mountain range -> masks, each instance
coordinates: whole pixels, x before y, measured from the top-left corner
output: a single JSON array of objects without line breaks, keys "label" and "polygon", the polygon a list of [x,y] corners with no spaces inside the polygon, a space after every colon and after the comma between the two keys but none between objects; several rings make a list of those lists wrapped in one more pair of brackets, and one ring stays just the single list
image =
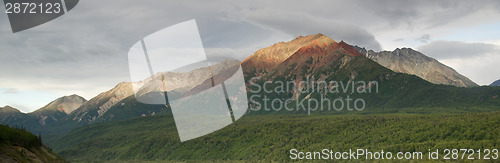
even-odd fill
[{"label": "mountain range", "polygon": [[[415,146],[423,148],[432,148],[439,144],[439,148],[454,146],[460,141],[478,140],[485,141],[484,145],[494,146],[495,136],[490,138],[477,136],[495,133],[496,129],[489,130],[479,127],[483,124],[497,124],[494,117],[499,114],[490,112],[498,111],[500,88],[478,87],[467,88],[431,83],[415,75],[395,72],[368,58],[353,47],[342,41],[338,42],[326,36],[319,34],[294,39],[288,42],[282,42],[260,50],[242,62],[242,66],[246,80],[256,79],[247,85],[248,97],[259,95],[254,101],[264,103],[264,96],[270,99],[293,99],[287,104],[287,108],[299,108],[299,104],[308,100],[331,99],[351,97],[365,99],[366,109],[362,111],[350,111],[318,110],[309,112],[305,110],[253,110],[259,107],[251,102],[249,112],[234,124],[203,137],[180,143],[173,117],[168,107],[160,114],[121,121],[95,124],[75,129],[51,143],[56,151],[70,160],[80,161],[91,158],[98,161],[141,159],[148,160],[195,160],[202,159],[216,160],[220,159],[229,160],[288,160],[286,151],[292,148],[311,149],[321,149],[326,144],[344,149],[365,146],[369,148],[384,146],[384,150],[397,151],[415,149]],[[267,83],[267,90],[280,90],[279,82],[293,81],[299,83],[314,78],[318,81],[337,81],[346,83],[350,81],[373,81],[378,82],[379,91],[371,93],[343,92],[336,93],[321,91],[289,91],[253,92],[257,85],[262,86]],[[121,101],[122,105],[116,105],[107,112],[118,111],[122,113],[149,108],[156,105],[141,105],[131,96]],[[466,123],[456,123],[465,119],[472,120]],[[344,114],[332,116],[322,116],[326,114]],[[464,119],[459,113],[467,113]]]},{"label": "mountain range", "polygon": [[[437,112],[456,113],[493,111],[498,109],[500,89],[489,87],[479,87],[474,83],[438,61],[409,48],[397,49],[392,52],[385,51],[377,52],[350,45],[343,41],[338,42],[322,34],[318,34],[297,38],[287,42],[281,42],[257,51],[252,55],[244,60],[241,64],[246,81],[258,77],[257,81],[247,83],[247,90],[251,90],[258,86],[270,81],[269,87],[272,91],[280,87],[274,84],[278,81],[299,83],[309,81],[312,77],[319,81],[335,81],[347,83],[357,81],[367,81],[368,87],[374,87],[377,82],[377,92],[370,93],[342,92],[335,93],[322,91],[314,91],[310,92],[287,90],[283,93],[277,92],[248,92],[249,97],[253,95],[261,95],[253,101],[264,103],[264,96],[276,99],[292,99],[291,103],[284,104],[290,107],[294,107],[308,99],[333,99],[351,97],[355,99],[364,99],[366,107],[363,114],[377,113],[422,112]],[[24,126],[29,130],[39,133],[46,137],[49,145],[56,147],[55,151],[63,151],[71,148],[60,145],[67,143],[74,145],[83,140],[73,140],[69,137],[64,137],[65,143],[60,141],[59,137],[71,131],[74,136],[75,128],[97,123],[117,125],[112,123],[141,117],[156,116],[171,116],[171,109],[162,105],[150,105],[141,103],[136,100],[135,94],[142,91],[134,89],[139,85],[143,86],[144,82],[123,82],[111,89],[96,96],[88,101],[76,95],[67,96],[59,98],[38,110],[27,114],[9,106],[0,108],[0,120],[1,124]],[[165,77],[171,80],[168,91],[179,92],[194,92],[210,82],[206,67],[183,73],[163,73],[155,75],[155,78]],[[249,111],[247,115],[302,114],[309,114],[306,110],[282,111]],[[214,76],[222,76],[226,75],[220,69],[230,67],[230,62],[226,61],[214,66]],[[347,113],[328,110],[319,110],[311,114],[342,114]],[[250,103],[250,108],[256,108],[256,104]],[[192,79],[187,83],[179,79]],[[144,87],[145,92],[154,88]],[[78,130],[79,135],[86,131]],[[357,90],[366,88],[356,87]]]},{"label": "mountain range", "polygon": [[33,112],[29,113],[21,113],[18,109],[8,106],[0,108],[0,123],[12,126],[22,126],[28,129],[33,131],[38,130],[42,128],[47,125],[49,126],[55,124],[68,116],[72,112],[78,108],[83,104],[87,102],[87,100],[77,95],[71,95],[67,96],[61,97],[51,102],[45,106]]},{"label": "mountain range", "polygon": [[[262,97],[253,99],[261,104],[265,103],[265,97],[273,99],[315,99],[319,100],[323,98],[330,99],[351,97],[364,99],[367,110],[377,110],[381,108],[405,108],[418,107],[431,108],[440,107],[449,108],[462,107],[487,104],[488,102],[497,103],[496,98],[499,90],[477,87],[473,89],[465,89],[453,86],[433,84],[411,73],[400,73],[393,71],[365,56],[366,53],[342,41],[338,42],[322,34],[303,37],[299,37],[291,41],[279,43],[260,50],[242,62],[242,66],[246,71],[246,80],[256,76],[261,78],[253,83],[262,86],[267,83],[286,83],[290,81],[297,83],[313,78],[317,81],[334,81],[346,83],[360,81],[378,83],[378,92],[372,93],[341,92],[337,93],[312,91],[288,91],[284,93],[268,92],[255,93]],[[401,65],[418,62],[424,65],[435,64],[438,70],[442,68],[458,74],[453,70],[420,53],[410,49],[396,50],[396,52],[401,53],[398,62],[389,62]],[[279,85],[267,84],[269,90],[280,89]],[[415,72],[427,72],[431,70],[410,69]],[[268,67],[263,66],[259,63],[273,63]],[[290,108],[298,104],[294,102],[289,102]],[[259,89],[250,85],[248,89]],[[279,114],[291,112],[282,110]],[[336,113],[331,111],[323,114],[329,114]],[[252,107],[261,107],[259,104]],[[270,114],[261,112],[257,114]],[[489,107],[495,106],[488,103]],[[280,54],[286,51],[286,55]],[[471,96],[473,93],[476,97]]]},{"label": "mountain range", "polygon": [[70,120],[75,121],[79,123],[90,123],[99,118],[113,106],[122,100],[134,94],[130,83],[126,82],[122,82],[110,90],[102,93],[91,99],[87,102],[83,104],[76,110],[67,116],[65,120]]},{"label": "mountain range", "polygon": [[[23,113],[13,107],[7,106],[0,108],[0,123],[12,126],[22,126],[30,130],[35,133],[49,134],[60,133],[64,133],[74,128],[98,122],[107,122],[123,120],[143,116],[151,116],[157,114],[163,114],[170,109],[163,105],[150,105],[138,102],[135,97],[134,86],[146,86],[136,91],[138,96],[153,89],[154,85],[140,81],[138,82],[124,82],[120,83],[113,88],[96,96],[88,101],[82,97],[75,95],[61,97],[51,102],[47,105],[31,113]],[[173,72],[163,72],[155,75],[156,81],[163,76],[166,80],[166,87],[171,94],[188,93],[192,90],[200,89],[200,87],[210,80],[210,73],[213,73],[216,82],[220,83],[221,76],[227,75],[227,70],[233,71],[235,65],[240,63],[234,60],[223,60],[211,66],[209,71],[208,67],[197,68],[192,71],[179,73]],[[185,82],[187,78],[189,82]]]},{"label": "mountain range", "polygon": [[[281,42],[259,50],[240,63],[247,81],[254,77],[261,77],[260,82],[272,80],[291,81],[299,83],[315,76],[317,80],[336,81],[377,81],[380,85],[380,93],[374,94],[359,94],[349,95],[363,97],[366,101],[368,107],[372,108],[389,107],[417,107],[430,105],[428,100],[432,101],[437,98],[430,93],[463,94],[453,98],[468,99],[467,90],[439,86],[428,83],[420,78],[438,84],[453,85],[461,87],[476,87],[476,84],[452,69],[419,52],[409,48],[397,49],[391,52],[387,51],[376,52],[348,44],[343,41],[338,42],[322,34],[302,36],[288,42]],[[103,122],[127,119],[140,116],[149,116],[169,111],[162,105],[148,105],[136,102],[134,95],[133,85],[144,85],[139,82],[122,82],[110,90],[100,94],[88,101],[77,95],[66,96],[57,99],[36,111],[26,114],[8,106],[0,109],[0,120],[1,124],[22,125],[29,129],[49,130],[53,128],[64,131],[68,131],[75,127],[97,122]],[[167,88],[171,91],[189,91],[208,79],[208,69],[200,68],[193,71],[182,73],[167,72],[155,76],[165,76],[168,80]],[[321,94],[314,92],[303,94],[299,91],[280,94],[271,93],[268,95],[294,99],[303,98],[320,98]],[[430,103],[436,106],[447,106],[446,101],[455,101],[451,97],[439,96],[437,99],[447,99],[440,103]],[[224,67],[228,67],[230,62],[223,62],[213,68],[217,74]],[[328,98],[348,95],[348,94],[323,94]],[[189,84],[179,80],[190,76]],[[407,102],[417,97],[422,99],[416,102]],[[479,96],[487,99],[491,92]],[[476,104],[477,102],[463,104],[468,105]],[[65,126],[62,130],[59,126]],[[482,91],[482,87],[477,89]]]},{"label": "mountain range", "polygon": [[[317,80],[342,81],[378,81],[385,90],[373,96],[367,96],[368,100],[373,100],[372,107],[390,107],[403,106],[402,100],[394,100],[407,97],[412,94],[416,94],[413,88],[404,90],[409,87],[421,87],[422,90],[437,87],[420,80],[418,77],[436,84],[454,85],[460,87],[476,87],[476,84],[452,69],[421,53],[409,48],[397,49],[391,52],[387,51],[376,52],[348,44],[343,41],[338,42],[322,34],[318,34],[297,38],[288,42],[281,42],[259,50],[241,62],[246,80],[256,77],[260,77],[264,80],[284,80],[298,83],[314,76]],[[38,125],[42,126],[51,125],[57,122],[68,124],[79,124],[75,126],[88,124],[95,121],[102,122],[114,119],[121,119],[145,115],[153,115],[164,110],[157,107],[134,112],[131,106],[142,105],[134,103],[134,94],[133,85],[140,85],[140,82],[122,82],[110,90],[100,94],[88,101],[76,95],[66,96],[55,100],[44,107],[34,112],[26,114],[8,106],[0,110],[0,121],[4,124],[12,124],[34,126]],[[208,77],[207,69],[200,68],[195,71],[183,73],[173,73],[167,72],[156,76],[164,76],[168,79],[167,86],[170,90],[189,90],[195,88],[197,84],[203,83]],[[300,98],[302,90],[286,94],[280,94],[281,97]],[[118,110],[124,107],[135,113],[130,115],[111,110]],[[189,83],[179,80],[190,76]],[[407,94],[402,97],[394,96],[398,92]],[[311,92],[308,97],[319,95]],[[118,114],[123,118],[113,118]],[[447,92],[454,88],[446,88]],[[390,84],[391,80],[398,81]],[[216,66],[215,71],[221,69]],[[417,78],[410,75],[417,75]]]},{"label": "mountain range", "polygon": [[3,106],[5,107],[0,107],[0,123],[2,124],[6,124],[12,126],[19,126],[17,127],[24,126],[29,128],[31,128],[27,126],[37,126],[38,123],[35,118],[30,116],[27,114],[21,112],[17,109],[10,106]]}]

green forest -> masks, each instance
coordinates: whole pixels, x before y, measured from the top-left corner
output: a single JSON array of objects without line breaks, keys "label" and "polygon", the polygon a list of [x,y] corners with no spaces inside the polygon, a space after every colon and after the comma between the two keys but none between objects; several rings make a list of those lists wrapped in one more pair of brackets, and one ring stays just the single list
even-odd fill
[{"label": "green forest", "polygon": [[34,135],[28,131],[22,128],[12,128],[8,126],[0,124],[0,145],[9,145],[20,146],[26,148],[34,148],[42,146],[41,138],[37,136]]},{"label": "green forest", "polygon": [[163,160],[178,161],[198,161],[202,160],[225,161],[236,161],[240,160],[253,161],[290,161],[289,149],[295,149],[305,151],[320,151],[326,148],[339,151],[360,148],[398,152],[424,152],[428,150],[461,148],[484,149],[500,149],[500,112],[482,113],[463,113],[457,114],[443,113],[421,114],[399,113],[360,115],[353,114],[337,115],[299,115],[245,116],[233,124],[208,135],[182,143],[179,140],[172,115],[152,116],[111,123],[95,124],[74,130],[64,136],[57,139],[57,143],[52,142],[55,151],[71,161],[104,161],[143,160],[156,161]]}]

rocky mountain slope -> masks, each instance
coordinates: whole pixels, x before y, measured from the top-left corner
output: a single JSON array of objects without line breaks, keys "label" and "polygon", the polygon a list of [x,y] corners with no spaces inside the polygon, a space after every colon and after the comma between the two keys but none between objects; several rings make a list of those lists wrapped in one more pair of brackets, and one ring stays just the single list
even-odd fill
[{"label": "rocky mountain slope", "polygon": [[[166,109],[164,105],[149,105],[138,102],[135,97],[136,95],[141,96],[149,92],[160,91],[164,89],[157,89],[164,87],[165,91],[174,92],[189,92],[197,86],[210,79],[210,70],[215,75],[220,73],[232,66],[235,65],[235,61],[223,60],[211,66],[211,68],[205,67],[198,68],[187,72],[159,72],[152,77],[150,77],[142,81],[134,82],[122,82],[110,90],[100,94],[86,102],[66,117],[65,123],[76,122],[86,124],[96,121],[100,122],[117,120],[149,115],[154,115]],[[162,81],[163,78],[165,85],[157,81]],[[141,109],[132,109],[135,107]],[[155,82],[151,82],[153,78]]]},{"label": "rocky mountain slope", "polygon": [[[137,92],[136,96],[141,96],[149,92],[159,91],[180,92],[188,92],[192,89],[198,86],[204,82],[210,79],[212,73],[214,75],[221,73],[235,65],[239,65],[239,61],[235,60],[228,60],[227,59],[220,61],[214,61],[213,65],[209,66],[206,62],[205,65],[198,68],[187,66],[190,68],[194,68],[189,71],[185,72],[160,72],[156,73],[153,77],[149,77],[141,81],[133,82],[134,91]],[[164,82],[157,82],[162,81]]]},{"label": "rocky mountain slope", "polygon": [[396,72],[398,72],[416,75],[432,83],[436,84],[453,85],[459,87],[477,87],[478,85],[466,77],[460,74],[453,69],[441,63],[435,59],[429,57],[417,51],[410,48],[404,48],[400,49],[398,48],[393,51],[384,51],[376,52],[372,50],[367,50],[364,48],[356,47],[358,51],[367,57],[375,61],[381,65],[390,69]]},{"label": "rocky mountain slope", "polygon": [[[257,108],[264,107],[266,98],[270,101],[277,99],[284,101],[289,98],[307,103],[307,99],[314,99],[318,101],[322,99],[328,99],[332,101],[336,99],[359,98],[364,100],[366,107],[371,109],[390,108],[425,107],[441,107],[481,105],[489,103],[478,99],[494,102],[499,92],[488,88],[464,89],[442,85],[436,85],[410,74],[395,72],[366,57],[355,48],[342,41],[338,42],[323,35],[319,34],[312,36],[300,37],[289,42],[283,43],[279,46],[274,45],[263,49],[272,52],[281,49],[292,49],[285,46],[306,38],[314,38],[302,43],[300,47],[288,57],[279,59],[272,67],[254,67],[252,63],[261,63],[260,59],[276,58],[273,53],[254,53],[259,57],[251,56],[241,63],[251,67],[243,68],[251,72],[245,72],[245,76],[248,81],[253,77],[261,77],[256,81],[250,82],[248,90],[262,90],[256,93],[250,93],[249,97],[257,95],[250,107]],[[418,64],[434,60],[408,48],[394,52],[402,56],[413,57]],[[305,86],[300,90],[295,90],[287,86],[283,87],[278,83],[290,83],[294,84],[301,83],[310,83],[310,87]],[[318,81],[324,81],[329,84],[327,88],[331,90],[317,90]],[[363,93],[363,89],[376,88],[376,93]],[[344,87],[351,88],[346,91],[330,92]],[[300,105],[294,101],[287,101],[291,107]],[[280,113],[291,113],[282,108]],[[272,91],[262,91],[265,84],[266,89]],[[442,65],[442,69],[452,69]],[[471,97],[472,93],[481,97]],[[260,111],[258,114],[269,114]],[[433,76],[440,76],[436,72]],[[269,55],[264,58],[260,55]],[[358,85],[348,85],[353,83],[354,82]],[[303,112],[303,108],[297,112]],[[268,107],[272,104],[267,102]],[[405,65],[409,62],[405,60]],[[332,84],[328,82],[337,82]],[[326,112],[329,114],[334,112]]]},{"label": "rocky mountain slope", "polygon": [[291,41],[287,42],[280,42],[273,45],[269,47],[258,50],[254,54],[247,58],[242,62],[243,71],[246,72],[245,75],[249,75],[258,76],[263,75],[270,71],[292,55],[298,50],[314,41],[319,44],[326,43],[332,43],[332,41],[336,42],[324,35],[319,34],[303,37],[299,37]]},{"label": "rocky mountain slope", "polygon": [[[346,83],[360,81],[365,81],[368,87],[376,87],[372,82],[377,82],[379,91],[374,93],[358,93],[351,91],[336,93],[330,93],[323,91],[307,92],[288,90],[284,93],[267,93],[263,91],[256,93],[249,92],[249,97],[254,94],[258,94],[281,99],[317,99],[326,98],[330,99],[351,97],[364,99],[368,108],[373,112],[385,108],[436,107],[460,109],[465,106],[486,105],[498,105],[498,90],[480,87],[472,89],[468,89],[432,84],[416,76],[395,72],[366,57],[355,48],[342,41],[338,42],[321,34],[299,37],[291,41],[278,43],[258,51],[241,63],[247,81],[253,77],[261,77],[255,83],[262,85],[268,81],[274,82],[278,81],[299,83],[315,77],[313,80],[336,81]],[[72,100],[56,100],[40,110],[52,110],[56,113],[71,112],[61,120],[58,116],[58,121],[54,123],[45,122],[44,127],[39,120],[8,107],[0,109],[0,113],[13,113],[11,114],[0,114],[0,119],[3,124],[7,120],[24,120],[21,124],[35,126],[44,131],[41,135],[50,134],[63,134],[77,127],[92,123],[124,120],[142,116],[149,116],[171,112],[163,105],[149,105],[138,102],[135,97],[133,85],[138,83],[123,82],[108,91],[102,93],[86,102],[76,97]],[[197,85],[203,86],[211,83],[206,68],[199,68],[192,72],[178,73],[159,73],[154,77],[157,81],[163,76],[175,83],[179,83],[168,86],[170,92],[181,91],[188,92],[200,89]],[[232,63],[228,61],[212,67],[215,76],[226,76],[217,74],[222,69]],[[70,105],[63,105],[59,107],[59,101],[75,101]],[[182,83],[180,79],[195,77],[190,83]],[[279,87],[271,83],[271,91]],[[76,110],[72,111],[80,102],[84,102]],[[356,85],[356,90],[363,90],[362,86]],[[328,85],[338,89],[341,85]],[[248,85],[247,90],[253,89],[253,85]],[[262,102],[262,98],[253,99]],[[51,143],[57,143],[57,140],[51,140]]]},{"label": "rocky mountain slope", "polygon": [[0,107],[0,121],[3,125],[4,124],[9,121],[14,120],[16,120],[22,118],[25,114],[22,113],[17,109],[7,105],[8,106]]},{"label": "rocky mountain slope", "polygon": [[500,80],[498,80],[496,81],[489,85],[492,86],[500,86]]},{"label": "rocky mountain slope", "polygon": [[87,102],[87,100],[80,96],[76,95],[70,95],[72,96],[67,96],[61,97],[51,102],[47,105],[33,112],[27,114],[29,115],[36,118],[40,124],[41,125],[53,124],[54,123],[62,119],[82,105],[83,103]]},{"label": "rocky mountain slope", "polygon": [[61,97],[51,102],[45,106],[33,112],[29,113],[23,113],[16,109],[9,106],[6,106],[0,109],[0,123],[12,126],[16,126],[23,127],[30,130],[30,131],[39,133],[42,129],[43,126],[55,124],[57,122],[63,119],[70,113],[87,101],[84,98],[77,95],[67,96]]},{"label": "rocky mountain slope", "polygon": [[[64,133],[76,127],[98,122],[106,122],[122,120],[143,116],[150,116],[158,114],[163,114],[169,110],[163,105],[150,105],[138,102],[134,94],[133,85],[138,86],[147,85],[138,90],[140,96],[141,91],[148,92],[148,89],[155,89],[156,85],[150,85],[146,82],[121,82],[113,88],[96,96],[88,101],[77,95],[66,96],[57,99],[45,106],[31,113],[26,114],[9,106],[0,109],[0,123],[25,127],[33,132],[45,135]],[[198,68],[188,72],[177,73],[175,72],[160,72],[154,76],[154,80],[161,80],[162,77],[165,78],[167,90],[172,93],[181,93],[179,92],[189,93],[196,89],[200,89],[198,86],[210,80],[210,71],[214,74],[216,82],[220,79],[219,75],[224,73],[235,65],[239,65],[239,61],[233,60],[223,60],[210,67],[212,68],[204,67]]]},{"label": "rocky mountain slope", "polygon": [[120,101],[134,94],[131,83],[129,81],[120,83],[110,90],[102,93],[91,99],[87,102],[84,103],[78,108],[70,114],[64,119],[81,123],[89,123],[93,121],[97,118],[103,115],[109,109]]}]

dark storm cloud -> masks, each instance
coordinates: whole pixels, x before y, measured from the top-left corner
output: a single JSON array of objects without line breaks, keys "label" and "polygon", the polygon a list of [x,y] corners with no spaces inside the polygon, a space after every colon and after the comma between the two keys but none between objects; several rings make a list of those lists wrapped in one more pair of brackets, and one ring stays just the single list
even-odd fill
[{"label": "dark storm cloud", "polygon": [[434,41],[428,44],[418,47],[418,50],[422,52],[438,59],[468,58],[476,57],[499,51],[496,45],[483,43],[468,43],[456,41],[440,41]]},{"label": "dark storm cloud", "polygon": [[[0,34],[2,38],[0,42],[0,69],[9,71],[1,71],[0,75],[4,80],[0,80],[0,88],[13,87],[24,89],[30,89],[38,86],[40,90],[61,91],[74,90],[78,89],[91,92],[83,96],[91,97],[100,91],[104,91],[112,87],[119,82],[129,80],[127,55],[130,47],[138,40],[160,29],[191,19],[197,19],[201,35],[207,48],[215,48],[206,53],[215,53],[237,51],[239,59],[244,58],[254,51],[240,51],[234,49],[251,46],[253,42],[257,42],[268,36],[270,31],[260,32],[258,27],[243,23],[229,23],[219,18],[227,15],[216,12],[225,6],[221,4],[208,3],[201,5],[197,2],[180,2],[136,1],[129,0],[127,1],[82,1],[72,11],[57,19],[29,30],[13,34],[10,29],[8,21],[5,15],[0,13]],[[34,82],[38,84],[28,84]]]}]

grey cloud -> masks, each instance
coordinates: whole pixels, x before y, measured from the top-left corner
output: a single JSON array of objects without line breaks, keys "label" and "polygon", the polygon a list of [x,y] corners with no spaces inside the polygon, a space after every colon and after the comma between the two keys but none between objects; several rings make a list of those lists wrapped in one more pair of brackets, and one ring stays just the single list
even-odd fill
[{"label": "grey cloud", "polygon": [[[10,71],[0,71],[0,89],[17,83],[20,88],[35,83],[50,83],[60,87],[41,85],[42,89],[59,89],[64,92],[70,89],[78,89],[82,91],[110,88],[119,82],[129,80],[127,52],[130,47],[141,38],[161,29],[193,18],[197,20],[204,45],[208,48],[207,55],[232,55],[238,59],[244,59],[258,49],[271,45],[276,42],[289,40],[293,36],[323,33],[336,40],[344,40],[349,43],[381,51],[380,45],[375,37],[376,31],[369,28],[374,27],[385,29],[395,28],[399,26],[410,26],[421,23],[428,27],[442,22],[447,23],[475,12],[479,7],[500,9],[499,3],[495,1],[469,2],[457,1],[424,1],[323,1],[316,3],[297,1],[218,1],[219,3],[209,1],[142,1],[130,0],[110,1],[86,0],[80,2],[73,10],[57,19],[31,29],[14,34],[10,30],[6,14],[0,14],[0,69]],[[414,23],[417,18],[424,19]],[[474,9],[467,9],[471,4]]]},{"label": "grey cloud", "polygon": [[420,37],[414,39],[417,41],[419,41],[423,43],[427,43],[431,39],[429,34],[425,34]]},{"label": "grey cloud", "polygon": [[[9,28],[7,17],[0,13],[0,29],[2,38],[0,42],[0,69],[12,71],[0,71],[0,75],[4,80],[0,80],[0,88],[15,86],[22,89],[36,87],[41,90],[48,91],[72,91],[89,92],[87,98],[97,95],[100,91],[104,91],[123,81],[129,81],[127,53],[130,47],[138,40],[158,30],[193,18],[197,19],[201,35],[205,44],[209,47],[236,49],[247,46],[253,47],[255,43],[268,36],[269,32],[261,32],[260,28],[249,24],[233,23],[228,23],[218,18],[227,15],[216,12],[225,5],[212,3],[198,4],[201,2],[163,2],[153,1],[149,2],[127,1],[88,1],[80,1],[80,2],[72,11],[55,20],[28,30],[13,34]],[[207,53],[224,54],[230,55],[231,50],[219,51],[208,51]],[[243,52],[239,51],[236,57],[245,58]],[[250,55],[254,52],[243,51]]]},{"label": "grey cloud", "polygon": [[496,45],[483,43],[468,43],[456,41],[445,41],[442,40],[438,41],[434,41],[426,45],[421,46],[416,49],[422,52],[438,59],[443,59],[464,58],[477,57],[491,53],[498,52]]},{"label": "grey cloud", "polygon": [[19,90],[18,90],[14,88],[7,88],[7,89],[3,91],[3,93],[8,94],[15,94],[19,93]]},{"label": "grey cloud", "polygon": [[381,49],[380,44],[376,41],[374,36],[366,30],[351,24],[347,22],[331,20],[332,19],[323,19],[315,17],[302,13],[298,14],[294,13],[279,13],[268,10],[257,10],[246,13],[243,17],[243,21],[247,21],[259,26],[273,30],[285,32],[293,35],[294,36],[302,36],[320,33],[322,33],[336,40],[343,40],[351,44],[365,47],[370,49],[379,50]]},{"label": "grey cloud", "polygon": [[402,38],[397,38],[399,39],[395,39],[392,41],[397,42],[402,42],[406,40]]}]

